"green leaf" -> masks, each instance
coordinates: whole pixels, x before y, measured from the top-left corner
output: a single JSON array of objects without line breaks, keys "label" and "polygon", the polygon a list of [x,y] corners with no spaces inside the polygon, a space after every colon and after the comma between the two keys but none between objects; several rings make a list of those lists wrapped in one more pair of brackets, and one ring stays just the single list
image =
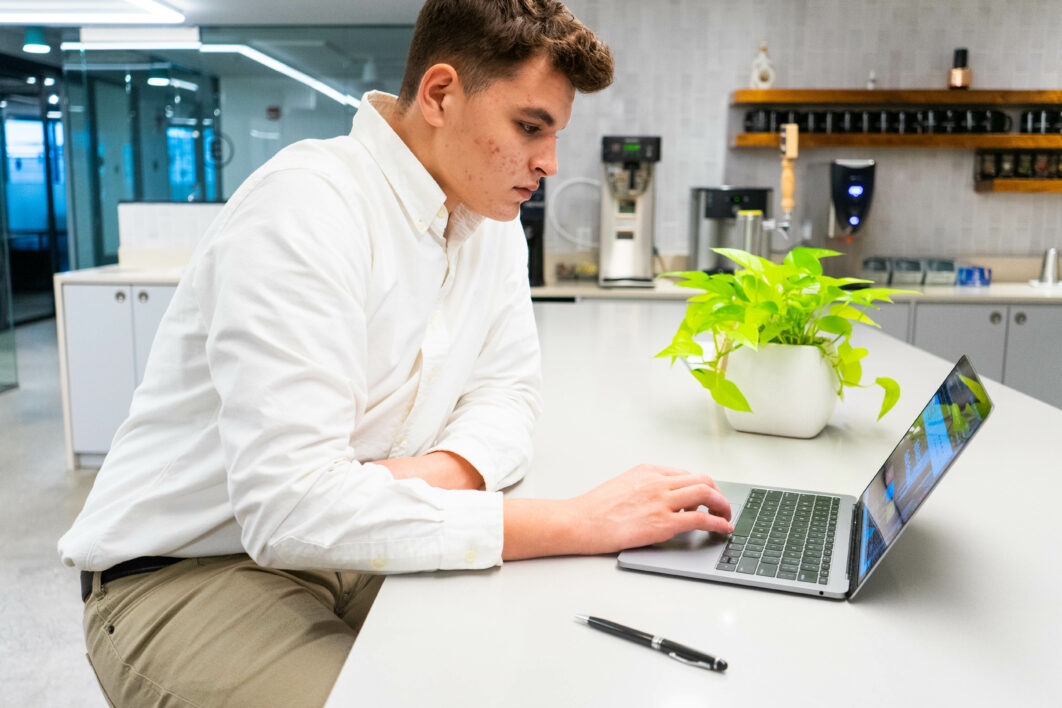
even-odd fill
[{"label": "green leaf", "polygon": [[865,313],[864,311],[846,304],[836,303],[830,309],[830,314],[836,316],[857,322],[875,324]]},{"label": "green leaf", "polygon": [[717,320],[716,312],[718,308],[718,303],[691,303],[687,303],[687,313],[685,318],[680,326],[679,331],[684,331],[691,337],[712,328]]},{"label": "green leaf", "polygon": [[720,378],[716,387],[710,390],[713,399],[720,405],[739,412],[752,412],[750,405],[735,383],[725,378]]},{"label": "green leaf", "polygon": [[877,419],[879,420],[890,411],[898,400],[900,395],[900,387],[896,381],[887,377],[878,377],[875,381],[884,391],[884,395],[882,405]]},{"label": "green leaf", "polygon": [[675,341],[669,346],[655,355],[655,358],[670,357],[680,357],[703,356],[703,349],[701,345],[691,339]]},{"label": "green leaf", "polygon": [[[836,283],[839,287],[849,285],[870,283],[875,281],[873,281],[861,278],[849,277],[838,278]],[[860,292],[860,290],[849,290],[847,289],[844,291],[850,295]]]},{"label": "green leaf", "polygon": [[712,370],[695,368],[690,371],[709,392],[711,396],[719,405],[741,412],[752,412],[750,406],[738,387],[733,382],[728,380],[721,374]]},{"label": "green leaf", "polygon": [[862,378],[862,372],[861,363],[857,360],[849,360],[841,359],[838,364],[839,374],[843,385],[848,386],[858,386]]},{"label": "green leaf", "polygon": [[846,337],[850,336],[852,329],[851,322],[847,319],[834,315],[828,315],[821,318],[818,323],[819,329],[822,331]]},{"label": "green leaf", "polygon": [[840,253],[833,250],[802,247],[798,247],[791,250],[784,259],[784,263],[798,268],[807,270],[816,275],[822,275],[821,258],[841,255]]},{"label": "green leaf", "polygon": [[712,250],[749,270],[758,272],[763,270],[765,265],[771,263],[764,259],[748,252],[739,249],[719,248],[713,248]]},{"label": "green leaf", "polygon": [[730,303],[715,307],[711,311],[711,315],[716,322],[742,322],[748,305],[739,303]]},{"label": "green leaf", "polygon": [[866,349],[852,347],[845,341],[837,347],[838,362],[837,369],[843,385],[852,386],[858,386],[862,378],[862,370],[860,360],[868,354]]},{"label": "green leaf", "polygon": [[760,343],[770,343],[775,342],[779,335],[785,331],[786,327],[783,323],[775,322],[767,323],[760,332]]}]

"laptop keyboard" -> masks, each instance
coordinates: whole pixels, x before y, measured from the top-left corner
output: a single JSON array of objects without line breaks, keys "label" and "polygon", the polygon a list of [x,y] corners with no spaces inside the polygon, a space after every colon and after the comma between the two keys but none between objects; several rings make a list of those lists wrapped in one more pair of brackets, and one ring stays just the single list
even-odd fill
[{"label": "laptop keyboard", "polygon": [[840,498],[753,488],[750,493],[725,550],[717,566],[719,570],[819,584],[827,584],[832,561],[835,533]]}]

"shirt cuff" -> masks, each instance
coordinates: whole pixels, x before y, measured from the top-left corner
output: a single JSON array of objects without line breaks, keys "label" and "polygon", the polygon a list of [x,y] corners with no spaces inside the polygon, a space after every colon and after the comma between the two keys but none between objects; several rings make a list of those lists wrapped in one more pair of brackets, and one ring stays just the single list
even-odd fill
[{"label": "shirt cuff", "polygon": [[500,492],[453,490],[446,493],[444,536],[439,570],[464,569],[483,569],[502,564],[502,552],[504,539],[503,496]]}]

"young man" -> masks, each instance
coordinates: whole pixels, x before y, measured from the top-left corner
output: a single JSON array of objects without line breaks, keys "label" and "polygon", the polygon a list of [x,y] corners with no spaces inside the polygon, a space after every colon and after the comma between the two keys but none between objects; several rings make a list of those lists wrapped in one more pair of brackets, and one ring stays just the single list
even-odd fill
[{"label": "young man", "polygon": [[541,178],[556,173],[556,134],[569,122],[575,90],[595,91],[610,84],[613,64],[607,48],[555,0],[429,0],[419,16],[400,97],[368,93],[347,137],[294,144],[259,169],[233,196],[190,262],[158,332],[142,384],[81,514],[58,546],[64,563],[81,568],[88,654],[109,700],[116,705],[320,705],[324,701],[386,573],[495,566],[503,560],[556,554],[601,553],[656,542],[691,528],[729,532],[730,507],[707,476],[641,465],[572,500],[504,499],[498,491],[522,477],[529,464],[532,426],[539,410],[539,353],[526,272],[526,242],[515,218]]}]

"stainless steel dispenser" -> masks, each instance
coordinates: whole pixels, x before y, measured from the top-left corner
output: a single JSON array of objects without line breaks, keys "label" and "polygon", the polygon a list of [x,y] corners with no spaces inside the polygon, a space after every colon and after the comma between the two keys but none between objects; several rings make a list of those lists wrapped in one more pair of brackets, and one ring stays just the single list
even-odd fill
[{"label": "stainless steel dispenser", "polygon": [[691,194],[689,265],[690,270],[699,270],[707,273],[732,272],[735,264],[710,250],[714,248],[745,248],[742,235],[736,231],[736,220],[739,210],[760,210],[764,219],[768,218],[772,188],[722,186],[693,188]]},{"label": "stainless steel dispenser", "polygon": [[873,159],[840,159],[808,166],[805,182],[804,234],[814,245],[840,251],[844,256],[823,260],[824,269],[831,275],[854,275],[860,271],[863,257],[863,242],[867,237],[867,225],[874,189],[876,164]]},{"label": "stainless steel dispenser", "polygon": [[604,136],[602,148],[604,167],[601,198],[599,284],[604,287],[653,287],[653,230],[655,191],[653,168],[660,158],[660,137],[626,137]]}]

